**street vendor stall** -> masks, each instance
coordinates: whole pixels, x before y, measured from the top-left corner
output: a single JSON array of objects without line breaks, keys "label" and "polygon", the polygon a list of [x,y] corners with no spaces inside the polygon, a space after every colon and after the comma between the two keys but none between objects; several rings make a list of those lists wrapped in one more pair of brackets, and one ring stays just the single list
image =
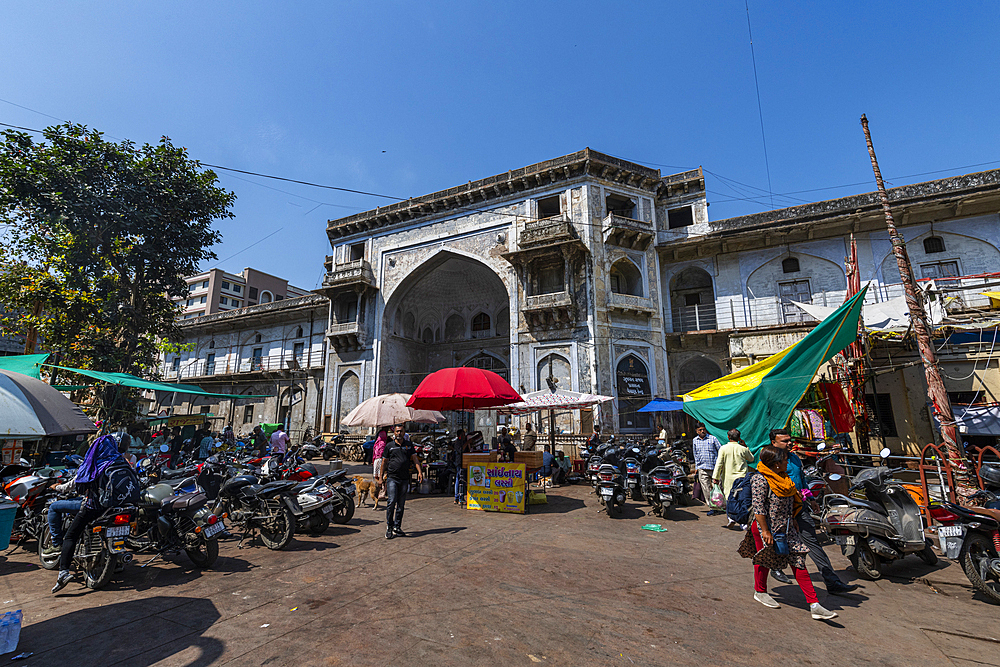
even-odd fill
[{"label": "street vendor stall", "polygon": [[510,404],[498,409],[498,414],[506,414],[519,415],[547,411],[549,422],[549,452],[554,454],[555,446],[555,439],[554,416],[556,410],[573,410],[589,408],[611,400],[613,397],[586,393],[580,393],[564,390],[557,390],[546,388],[529,394],[525,394],[522,401]]},{"label": "street vendor stall", "polygon": [[[406,404],[410,408],[439,411],[493,408],[523,401],[522,397],[500,376],[490,371],[471,367],[443,369],[429,375],[422,381]],[[484,454],[465,454],[462,464],[467,478],[466,509],[523,513],[527,504],[527,467],[520,463],[498,463],[496,452]]]}]

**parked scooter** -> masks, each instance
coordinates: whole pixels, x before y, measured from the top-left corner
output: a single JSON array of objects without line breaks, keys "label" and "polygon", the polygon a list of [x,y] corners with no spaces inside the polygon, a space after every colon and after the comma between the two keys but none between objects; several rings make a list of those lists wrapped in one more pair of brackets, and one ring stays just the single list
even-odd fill
[{"label": "parked scooter", "polygon": [[[129,506],[108,509],[86,527],[77,542],[72,562],[73,566],[82,573],[86,587],[95,590],[107,586],[120,563],[125,564],[131,561],[133,557],[126,549],[131,527],[137,516],[137,508]],[[42,562],[46,569],[55,569],[58,565],[59,554],[43,557]],[[47,524],[40,539],[40,546],[51,547],[51,539]],[[75,516],[66,513],[63,517],[63,531],[67,530]],[[46,557],[50,564],[46,565]]]},{"label": "parked scooter", "polygon": [[661,450],[651,447],[640,466],[642,478],[642,493],[648,503],[652,506],[654,515],[663,517],[665,512],[684,497],[685,489],[685,476],[680,465],[668,459],[665,463],[661,457]]},{"label": "parked scooter", "polygon": [[[904,468],[889,469],[886,465],[862,470],[855,478],[850,491],[863,490],[865,500],[834,493],[827,494],[823,500],[822,524],[850,561],[860,576],[865,579],[876,580],[882,576],[882,562],[897,560],[909,554],[916,554],[928,565],[936,564],[938,558],[929,541],[924,538],[922,514],[919,507],[902,485],[891,477]],[[881,453],[883,460],[889,456],[890,451],[886,447]]]},{"label": "parked scooter", "polygon": [[[983,507],[964,507],[948,502],[940,503],[951,515],[947,517],[934,517],[949,525],[938,525],[937,530],[942,552],[947,557],[960,562],[966,575],[973,587],[995,602],[1000,602],[1000,497],[988,489],[973,494],[972,499],[983,503]],[[1000,466],[983,464],[978,473],[988,488],[1000,488]]]},{"label": "parked scooter", "polygon": [[313,535],[319,535],[326,531],[330,523],[345,524],[353,517],[355,506],[354,498],[355,486],[351,482],[346,480],[346,471],[338,470],[300,483],[293,489],[297,494],[297,501],[304,514],[297,516],[297,532],[307,532]]}]

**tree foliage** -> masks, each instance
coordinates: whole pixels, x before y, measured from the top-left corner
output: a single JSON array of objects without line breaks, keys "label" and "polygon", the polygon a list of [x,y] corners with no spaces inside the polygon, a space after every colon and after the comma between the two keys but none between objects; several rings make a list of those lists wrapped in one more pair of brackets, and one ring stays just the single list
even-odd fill
[{"label": "tree foliage", "polygon": [[[165,137],[156,145],[106,141],[101,133],[74,123],[48,127],[39,142],[24,132],[6,131],[0,144],[0,299],[7,310],[8,330],[22,334],[34,326],[49,351],[60,352],[64,364],[104,371],[142,374],[155,363],[159,337],[176,341],[176,307],[171,297],[185,297],[188,289],[183,277],[196,273],[201,262],[217,258],[209,248],[221,239],[212,221],[230,217],[235,195],[217,186],[217,177]],[[104,418],[120,425],[134,416],[134,397],[113,387],[101,388],[98,403]],[[40,302],[42,314],[34,316]]]}]

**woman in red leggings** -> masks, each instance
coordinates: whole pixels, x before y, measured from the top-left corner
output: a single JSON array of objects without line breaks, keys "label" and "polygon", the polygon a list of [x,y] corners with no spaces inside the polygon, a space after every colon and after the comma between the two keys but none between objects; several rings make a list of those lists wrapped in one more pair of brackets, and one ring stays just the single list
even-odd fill
[{"label": "woman in red leggings", "polygon": [[[793,482],[787,475],[787,455],[784,450],[771,446],[765,446],[760,453],[760,459],[757,469],[762,474],[754,476],[751,483],[752,493],[752,510],[755,519],[751,528],[757,551],[761,550],[765,545],[772,546],[776,544],[775,536],[787,543],[787,555],[779,554],[776,560],[787,560],[787,564],[791,565],[796,581],[804,594],[813,619],[824,620],[835,618],[837,614],[822,607],[819,603],[809,575],[805,568],[805,556],[810,551],[799,537],[793,517],[802,509],[802,499]],[[754,564],[755,582],[755,600],[770,608],[779,608],[779,604],[767,593],[767,580],[770,567],[781,563],[769,563],[768,566]]]}]

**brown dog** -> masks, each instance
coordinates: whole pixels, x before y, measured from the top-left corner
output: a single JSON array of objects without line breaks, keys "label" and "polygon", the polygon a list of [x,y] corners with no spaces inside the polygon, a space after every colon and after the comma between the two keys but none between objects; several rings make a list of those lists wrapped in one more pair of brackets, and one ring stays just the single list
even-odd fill
[{"label": "brown dog", "polygon": [[378,508],[380,489],[380,480],[368,480],[360,476],[356,476],[353,478],[356,489],[358,500],[358,505],[364,505],[366,498],[370,498],[374,501],[374,505],[373,509],[377,510]]}]

